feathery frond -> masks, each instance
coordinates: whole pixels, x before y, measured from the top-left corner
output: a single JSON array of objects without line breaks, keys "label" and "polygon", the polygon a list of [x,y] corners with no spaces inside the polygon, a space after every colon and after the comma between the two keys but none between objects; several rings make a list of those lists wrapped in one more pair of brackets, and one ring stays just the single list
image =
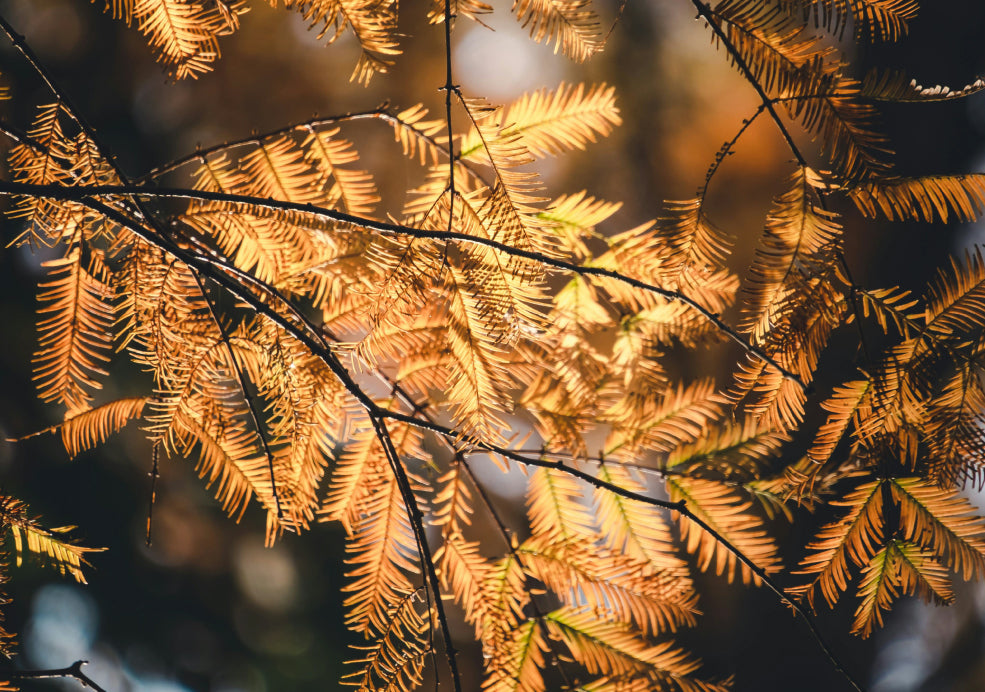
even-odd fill
[{"label": "feathery frond", "polygon": [[1,496],[0,501],[0,527],[12,534],[14,539],[17,566],[21,565],[26,550],[39,558],[48,560],[60,573],[72,576],[78,583],[85,584],[86,580],[82,568],[89,565],[86,559],[86,554],[103,550],[82,547],[59,537],[73,530],[75,527],[68,526],[46,529],[41,526],[37,518],[31,518],[28,514],[28,507],[22,502],[9,496]]},{"label": "feathery frond", "polygon": [[[763,521],[751,511],[752,502],[727,484],[698,478],[678,477],[667,479],[666,484],[671,501],[685,500],[691,512],[698,516],[720,535],[724,537],[756,565],[768,572],[780,569],[778,547],[763,527]],[[703,529],[680,517],[679,524],[686,551],[697,554],[699,568],[703,570],[714,568],[716,574],[725,574],[730,582],[739,571],[744,583],[758,583],[759,579],[747,566],[738,562],[734,553],[727,549]]]},{"label": "feathery frond", "polygon": [[870,636],[875,627],[882,626],[882,613],[888,609],[893,601],[901,594],[918,594],[926,600],[942,604],[949,603],[953,597],[947,572],[932,554],[911,543],[893,540],[875,554],[865,568],[859,592],[862,601],[856,610],[853,631],[864,637]]},{"label": "feathery frond", "polygon": [[582,62],[588,59],[602,48],[602,37],[599,19],[591,7],[591,0],[515,0],[512,9],[523,27],[529,26],[530,36],[537,42],[554,43],[554,52],[562,52],[571,59]]}]

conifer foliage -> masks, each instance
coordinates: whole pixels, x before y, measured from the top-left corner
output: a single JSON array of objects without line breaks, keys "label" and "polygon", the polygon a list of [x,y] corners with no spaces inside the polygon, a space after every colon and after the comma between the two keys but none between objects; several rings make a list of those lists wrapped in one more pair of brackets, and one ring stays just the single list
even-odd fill
[{"label": "conifer foliage", "polygon": [[[38,343],[33,365],[39,396],[65,413],[56,428],[70,456],[95,447],[134,420],[147,433],[149,458],[189,458],[224,510],[236,519],[255,504],[267,514],[267,541],[338,521],[347,533],[346,625],[367,639],[343,681],[361,690],[412,690],[428,678],[446,689],[462,690],[462,665],[481,667],[484,690],[725,690],[732,682],[702,675],[698,656],[675,642],[675,631],[701,625],[692,568],[769,589],[805,619],[833,666],[841,666],[813,623],[812,609],[850,597],[857,602],[853,632],[868,637],[900,596],[950,602],[953,577],[985,578],[985,525],[960,488],[985,481],[985,259],[978,249],[950,262],[922,294],[855,284],[848,270],[840,209],[893,220],[975,219],[985,207],[982,175],[899,177],[877,119],[877,102],[957,99],[985,87],[924,89],[897,73],[859,75],[841,45],[900,40],[920,15],[915,0],[675,0],[689,5],[703,22],[717,52],[758,95],[754,119],[769,119],[792,160],[785,188],[764,212],[761,234],[750,266],[737,266],[728,220],[710,218],[704,199],[724,158],[749,129],[742,120],[694,199],[666,201],[653,222],[620,231],[604,224],[620,206],[584,190],[549,191],[526,163],[589,147],[621,124],[618,94],[607,84],[561,84],[497,106],[456,87],[448,64],[447,112],[430,114],[422,105],[321,118],[195,152],[136,178],[127,175],[28,45],[4,19],[6,37],[50,88],[50,100],[25,124],[3,116],[5,243],[50,248],[38,295]],[[112,0],[104,10],[140,32],[165,71],[178,80],[210,70],[249,6],[245,0]],[[352,33],[362,50],[351,79],[366,82],[401,58],[397,3],[389,0],[284,0],[320,38]],[[516,0],[512,12],[534,39],[583,62],[618,39],[586,0]],[[372,120],[393,151],[421,166],[399,215],[383,216],[373,170],[386,162],[362,158],[346,134],[355,120]],[[0,496],[0,524],[16,538],[16,553],[37,552],[80,581],[87,550],[40,526],[18,499]],[[857,335],[853,322],[883,338],[866,344],[856,372],[826,374],[841,384],[814,394],[820,359],[834,331]],[[526,472],[526,520],[508,519],[475,469],[490,465]],[[726,381],[675,374],[667,353],[680,347],[740,354]],[[443,38],[492,9],[478,0],[435,0],[402,11],[424,12]],[[805,521],[821,503],[837,510],[798,555],[780,555],[776,521]],[[100,390],[115,358],[127,358],[148,373],[144,395],[109,401]],[[464,661],[449,624],[463,618],[482,647],[482,661]]]}]

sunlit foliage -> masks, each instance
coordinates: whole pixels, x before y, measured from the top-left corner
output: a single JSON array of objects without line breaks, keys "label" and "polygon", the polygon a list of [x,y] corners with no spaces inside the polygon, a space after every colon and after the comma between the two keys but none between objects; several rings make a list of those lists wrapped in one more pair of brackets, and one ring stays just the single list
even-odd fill
[{"label": "sunlit foliage", "polygon": [[[714,161],[697,198],[664,202],[654,220],[625,230],[611,226],[619,204],[578,190],[549,191],[527,163],[591,146],[621,124],[618,95],[606,84],[562,84],[498,107],[446,83],[449,111],[435,116],[421,106],[359,114],[420,169],[398,217],[384,220],[373,170],[387,162],[363,159],[345,133],[355,115],[322,118],[195,153],[131,180],[57,87],[23,132],[4,120],[7,170],[0,192],[12,199],[5,241],[54,249],[38,288],[39,338],[33,369],[41,399],[65,407],[60,433],[70,456],[92,448],[132,421],[140,421],[154,456],[189,457],[226,512],[237,518],[255,501],[267,514],[267,542],[325,521],[340,521],[347,534],[346,625],[367,638],[344,681],[361,689],[414,689],[429,675],[456,689],[462,682],[449,619],[462,616],[482,646],[484,689],[538,692],[565,682],[580,690],[722,690],[731,682],[702,676],[697,658],[674,641],[674,632],[701,623],[691,567],[772,589],[807,618],[819,592],[832,605],[849,593],[859,598],[853,631],[867,637],[903,594],[949,603],[953,572],[966,579],[985,577],[985,526],[959,487],[985,480],[985,259],[977,249],[947,265],[922,294],[854,284],[846,261],[842,209],[895,220],[974,219],[985,205],[982,176],[899,177],[874,102],[949,99],[983,88],[924,89],[896,74],[857,75],[835,38],[849,35],[858,43],[899,40],[920,17],[912,0],[689,0],[720,53],[761,99],[753,119],[769,119],[792,159],[788,179],[768,209],[750,267],[736,266],[728,221],[711,219],[704,202],[721,162],[748,129],[744,121]],[[138,28],[170,75],[190,78],[210,68],[247,3],[130,0],[108,3],[107,11]],[[351,30],[362,50],[353,78],[362,83],[400,58],[396,3],[385,0],[285,1],[329,40]],[[587,0],[516,1],[512,11],[533,37],[582,62],[614,40]],[[85,551],[40,528],[15,499],[4,499],[0,519],[23,550],[43,554],[79,580]],[[811,387],[832,334],[855,320],[883,337],[855,372],[825,373],[840,385],[815,395]],[[474,470],[488,464],[526,472],[526,519],[512,525]],[[667,354],[682,349],[739,354],[725,381],[677,375]],[[781,554],[774,522],[807,520],[820,503],[837,510],[799,554]],[[145,395],[111,401],[100,395],[112,359],[127,358],[149,374]],[[489,6],[433,1],[427,16],[450,36],[454,21],[480,20]],[[16,33],[7,32],[25,59],[46,74]],[[805,153],[792,133],[807,133],[818,145]],[[804,427],[812,410],[824,424]]]}]

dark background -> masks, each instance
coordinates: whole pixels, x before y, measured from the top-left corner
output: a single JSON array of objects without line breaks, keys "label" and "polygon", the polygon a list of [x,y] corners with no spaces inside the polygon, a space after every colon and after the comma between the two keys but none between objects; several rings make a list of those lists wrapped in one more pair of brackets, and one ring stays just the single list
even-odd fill
[{"label": "dark background", "polygon": [[[343,541],[339,528],[321,524],[303,536],[287,536],[272,549],[263,549],[263,518],[254,506],[238,525],[224,516],[188,460],[164,459],[154,514],[154,546],[143,546],[152,455],[139,435],[131,434],[71,461],[52,435],[0,447],[0,490],[27,501],[49,526],[75,524],[83,544],[109,548],[95,556],[84,590],[35,565],[12,568],[5,625],[20,635],[19,666],[60,667],[86,657],[92,675],[111,692],[203,690],[287,691],[336,688],[351,637],[344,628],[341,601]],[[177,84],[166,78],[139,35],[82,0],[2,0],[0,12],[23,35],[130,175],[138,175],[185,152],[311,117],[366,108],[387,99],[402,108],[423,100],[439,116],[444,72],[442,30],[423,23],[424,2],[406,2],[400,10],[405,52],[393,74],[377,76],[365,90],[346,81],[358,55],[350,40],[325,48],[296,15],[257,4],[239,33],[222,41],[223,56],[211,74]],[[692,197],[716,151],[757,104],[755,93],[729,68],[685,0],[628,2],[606,52],[581,67],[525,40],[500,2],[494,33],[461,21],[456,30],[456,78],[468,94],[502,102],[529,88],[554,87],[561,80],[615,83],[626,124],[604,143],[542,167],[553,194],[581,190],[626,204],[608,230],[627,229],[659,214],[660,200]],[[985,591],[972,585],[963,587],[954,609],[933,609],[904,600],[870,641],[848,636],[853,598],[817,619],[848,667],[874,691],[985,689]],[[838,690],[846,688],[802,627],[768,592],[700,577],[702,620],[680,637],[704,662],[707,676],[735,675],[735,690]],[[985,4],[973,0],[925,2],[911,35],[896,45],[868,46],[859,64],[900,67],[921,84],[959,87],[985,72]],[[10,246],[0,251],[0,437],[17,437],[57,421],[60,412],[38,403],[29,374],[34,342],[34,294],[40,256]],[[977,97],[957,102],[886,107],[883,120],[903,174],[982,170],[985,100]],[[846,217],[849,258],[857,280],[870,287],[895,283],[921,290],[947,256],[974,241],[976,228],[863,224]],[[747,264],[768,203],[790,171],[789,156],[771,123],[763,117],[747,134],[708,192],[714,220],[740,237],[735,262]],[[387,131],[369,126],[348,130],[394,212],[399,209],[408,173]],[[0,40],[0,75],[15,97],[4,105],[4,118],[25,128],[36,105],[52,98],[4,40]],[[847,374],[853,358],[849,336],[837,338],[827,362]],[[681,362],[683,373],[714,370],[713,355]],[[0,219],[4,245],[20,230]],[[478,658],[465,659],[466,679],[474,681]],[[147,386],[123,376],[114,387]],[[598,10],[612,17],[617,3],[602,3]]]}]

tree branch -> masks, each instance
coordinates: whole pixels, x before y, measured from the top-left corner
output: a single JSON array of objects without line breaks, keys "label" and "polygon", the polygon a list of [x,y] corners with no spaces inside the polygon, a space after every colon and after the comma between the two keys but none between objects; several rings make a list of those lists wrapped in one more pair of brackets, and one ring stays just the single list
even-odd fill
[{"label": "tree branch", "polygon": [[[480,440],[466,438],[457,430],[413,416],[381,407],[357,384],[327,343],[323,339],[300,328],[256,296],[251,294],[232,277],[215,266],[212,261],[205,259],[146,228],[86,193],[86,188],[68,188],[60,186],[40,186],[0,182],[0,190],[20,194],[37,194],[54,198],[78,201],[131,231],[146,241],[162,249],[217,283],[262,315],[268,318],[300,342],[327,365],[343,386],[363,407],[377,428],[385,418],[403,422],[459,442],[464,441],[476,451],[492,453],[522,464],[556,469],[582,480],[594,487],[604,489],[626,498],[677,512],[706,531],[759,577],[777,596],[806,622],[813,636],[836,670],[843,674],[857,691],[861,689],[825,643],[812,619],[802,607],[790,600],[779,586],[759,567],[728,541],[687,508],[684,501],[672,502],[644,495],[603,480],[559,460],[553,461],[521,455],[507,448]],[[448,639],[449,660],[453,673],[457,673],[457,665],[454,661],[454,648]],[[545,258],[548,262],[557,262],[577,270],[578,266]],[[403,473],[400,463],[394,474]],[[478,240],[466,235],[465,240]],[[623,277],[629,283],[634,280]],[[424,233],[447,233],[420,231]],[[416,502],[407,507],[416,507]]]},{"label": "tree branch", "polygon": [[34,196],[87,203],[86,199],[109,195],[137,195],[152,198],[194,199],[248,205],[258,208],[301,213],[384,234],[416,238],[464,242],[484,246],[510,256],[528,260],[554,269],[582,275],[608,278],[686,305],[700,314],[718,330],[749,353],[762,360],[784,377],[793,381],[806,393],[809,388],[800,376],[781,365],[762,348],[745,340],[738,332],[723,321],[720,316],[681,292],[664,288],[602,267],[580,265],[533,251],[514,247],[498,241],[453,231],[423,229],[354,216],[346,213],[308,205],[256,197],[181,188],[157,188],[128,185],[102,185],[80,186],[40,185],[0,180],[0,193]]},{"label": "tree branch", "polygon": [[67,667],[59,669],[17,670],[0,671],[0,677],[11,679],[43,679],[74,678],[80,682],[83,687],[88,688],[96,692],[108,692],[82,671],[82,666],[89,662],[84,660],[80,660]]},{"label": "tree branch", "polygon": [[774,122],[794,157],[802,168],[807,167],[807,162],[794,141],[790,132],[775,109],[773,100],[769,97],[755,76],[748,64],[714,18],[710,6],[701,0],[690,0],[698,13],[707,23],[747,81],[756,91],[769,115]]},{"label": "tree branch", "polygon": [[444,607],[438,578],[431,550],[429,546],[423,521],[423,514],[419,507],[407,474],[395,449],[384,420],[378,415],[370,413],[370,419],[392,470],[407,511],[409,520],[413,529],[417,543],[422,566],[429,589],[432,595],[432,605],[435,611],[445,644],[445,651],[455,692],[461,692],[461,678],[457,663],[457,650],[454,645]]}]

